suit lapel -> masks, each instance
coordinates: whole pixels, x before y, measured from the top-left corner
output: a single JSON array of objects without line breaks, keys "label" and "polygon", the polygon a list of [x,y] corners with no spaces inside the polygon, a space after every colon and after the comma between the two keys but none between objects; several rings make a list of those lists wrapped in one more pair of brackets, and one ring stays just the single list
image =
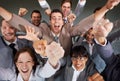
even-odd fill
[{"label": "suit lapel", "polygon": [[80,74],[77,80],[78,81],[87,81],[85,80],[86,78],[86,73],[85,69],[86,71],[86,67]]},{"label": "suit lapel", "polygon": [[[72,67],[70,67],[68,68],[67,81],[72,81],[74,71]],[[65,78],[66,78],[66,77],[65,76]]]}]

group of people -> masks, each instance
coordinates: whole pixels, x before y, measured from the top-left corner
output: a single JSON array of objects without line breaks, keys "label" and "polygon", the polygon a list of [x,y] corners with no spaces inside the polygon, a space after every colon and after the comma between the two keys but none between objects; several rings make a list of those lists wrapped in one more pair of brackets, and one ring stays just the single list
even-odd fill
[{"label": "group of people", "polygon": [[[0,80],[21,81],[34,81],[32,80],[39,81],[119,81],[120,70],[119,69],[119,59],[120,59],[119,55],[114,55],[113,50],[110,44],[107,39],[108,34],[110,33],[114,25],[113,23],[108,20],[110,19],[105,18],[105,14],[119,4],[120,2],[119,0],[108,0],[106,4],[102,7],[98,9],[91,15],[85,18],[75,25],[73,23],[75,19],[79,14],[80,13],[76,14],[71,13],[71,10],[72,4],[70,0],[63,0],[61,6],[61,10],[57,9],[49,10],[45,11],[50,18],[50,22],[49,23],[43,22],[41,24],[41,18],[42,18],[41,14],[38,10],[34,10],[31,15],[31,22],[30,22],[22,17],[19,16],[8,11],[1,7],[0,8],[0,16],[4,18],[1,22],[1,32],[2,36],[0,38],[0,52],[1,50],[0,59]],[[79,0],[76,9],[81,8],[83,8],[83,3],[81,7],[80,6],[79,2],[84,1],[84,6],[87,0]],[[72,40],[74,36],[80,36],[79,40],[73,44]],[[25,34],[23,35],[19,35],[18,36],[17,31],[25,32]],[[14,43],[13,47],[10,45]],[[14,50],[18,50],[15,53]]]}]

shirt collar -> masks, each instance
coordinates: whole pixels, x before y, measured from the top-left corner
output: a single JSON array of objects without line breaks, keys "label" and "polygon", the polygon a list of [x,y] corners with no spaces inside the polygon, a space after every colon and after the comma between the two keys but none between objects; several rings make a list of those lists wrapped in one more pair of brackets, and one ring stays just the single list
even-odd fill
[{"label": "shirt collar", "polygon": [[[3,39],[8,46],[9,44],[10,46],[11,42],[8,41],[3,38]],[[17,44],[17,37],[12,43]]]},{"label": "shirt collar", "polygon": [[51,31],[52,34],[55,38],[55,36],[59,37],[60,33],[56,35],[56,34]]},{"label": "shirt collar", "polygon": [[79,70],[75,70],[77,69],[72,65],[72,67],[74,70],[75,71],[80,73],[81,72],[85,69],[84,68],[78,71]]}]

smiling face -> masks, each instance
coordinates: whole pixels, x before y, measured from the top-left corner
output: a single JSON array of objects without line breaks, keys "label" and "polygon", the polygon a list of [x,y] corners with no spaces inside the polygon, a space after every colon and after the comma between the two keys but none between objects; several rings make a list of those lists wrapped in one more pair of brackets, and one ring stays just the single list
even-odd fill
[{"label": "smiling face", "polygon": [[52,13],[51,14],[50,21],[51,27],[51,31],[56,34],[59,34],[63,26],[64,21],[63,23],[63,17],[61,13],[59,12],[54,12]]},{"label": "smiling face", "polygon": [[87,60],[87,57],[74,57],[73,55],[72,59],[72,63],[76,70],[80,71],[81,70],[85,68]]},{"label": "smiling face", "polygon": [[66,17],[70,14],[71,10],[71,6],[70,2],[66,2],[61,5],[61,10],[64,16],[65,17]]},{"label": "smiling face", "polygon": [[10,42],[13,42],[15,40],[16,36],[15,37],[16,29],[9,24],[4,20],[2,22],[1,31],[4,39]]},{"label": "smiling face", "polygon": [[33,14],[32,12],[31,19],[32,24],[36,25],[34,26],[39,26],[41,19],[41,14],[39,13],[34,12]]},{"label": "smiling face", "polygon": [[92,28],[88,30],[85,37],[87,41],[88,43],[89,41],[89,43],[93,41],[94,37],[94,33],[95,33],[93,29]]},{"label": "smiling face", "polygon": [[19,72],[25,80],[26,77],[28,79],[30,75],[34,65],[33,59],[32,58],[28,52],[24,52],[20,54],[16,62],[16,67],[17,67]]}]

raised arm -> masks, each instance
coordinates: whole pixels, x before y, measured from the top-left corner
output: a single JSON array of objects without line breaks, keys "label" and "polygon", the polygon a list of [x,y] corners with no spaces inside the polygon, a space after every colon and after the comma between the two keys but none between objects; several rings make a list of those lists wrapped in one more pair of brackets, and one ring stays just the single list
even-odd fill
[{"label": "raised arm", "polygon": [[[48,60],[48,61],[42,69],[40,70],[39,75],[43,76],[43,77],[48,75],[52,75],[59,69],[60,65],[59,61],[64,55],[64,51],[62,47],[60,46],[61,45],[55,42],[53,42],[49,45],[47,45],[45,50]],[[54,49],[53,50],[53,48],[54,48]]]},{"label": "raised arm", "polygon": [[107,2],[99,11],[95,12],[94,17],[95,15],[95,21],[97,21],[101,19],[105,14],[107,12],[112,9],[119,4],[120,0],[108,0]]},{"label": "raised arm", "polygon": [[86,3],[86,0],[78,0],[77,6],[76,7],[74,13],[76,16],[77,17],[80,15],[83,10],[84,7]]},{"label": "raised arm", "polygon": [[0,16],[1,16],[7,21],[11,20],[12,18],[12,13],[8,12],[7,10],[1,7],[0,8]]},{"label": "raised arm", "polygon": [[39,37],[43,36],[42,35],[42,32],[39,30],[41,29],[35,26],[25,19],[17,15],[13,14],[1,7],[0,8],[0,16],[2,16],[7,22],[20,31],[25,32],[26,32],[25,27],[25,26],[29,26],[34,28],[35,30],[35,32],[39,32]]}]

